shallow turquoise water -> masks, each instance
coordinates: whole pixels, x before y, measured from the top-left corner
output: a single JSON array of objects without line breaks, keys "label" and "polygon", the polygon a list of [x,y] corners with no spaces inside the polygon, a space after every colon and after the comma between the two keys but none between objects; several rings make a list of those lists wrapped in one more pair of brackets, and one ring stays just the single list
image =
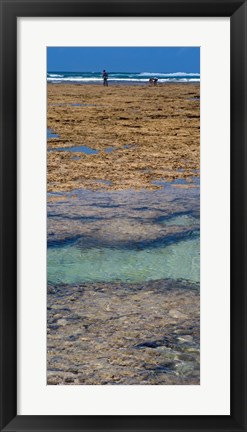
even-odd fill
[{"label": "shallow turquoise water", "polygon": [[70,246],[59,248],[52,248],[48,250],[48,281],[51,283],[66,283],[71,284],[83,282],[110,282],[117,281],[135,283],[166,278],[173,279],[184,279],[199,283],[200,270],[199,261],[199,238],[183,241],[163,247],[153,248],[154,249],[135,250],[107,248],[99,248],[81,249],[75,246]]},{"label": "shallow turquoise water", "polygon": [[196,187],[182,190],[170,184],[160,190],[136,192],[132,190],[117,192],[105,191],[74,191],[58,202],[52,202],[48,204],[48,232],[47,269],[48,282],[52,284],[77,284],[85,282],[111,282],[140,283],[151,280],[170,279],[174,280],[181,279],[193,282],[199,282],[200,274],[199,189],[197,180]]}]

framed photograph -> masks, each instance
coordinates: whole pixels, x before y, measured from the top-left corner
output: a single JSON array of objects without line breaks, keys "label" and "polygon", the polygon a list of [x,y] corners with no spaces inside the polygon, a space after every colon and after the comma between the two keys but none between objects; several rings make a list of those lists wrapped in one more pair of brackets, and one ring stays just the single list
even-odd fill
[{"label": "framed photograph", "polygon": [[0,431],[173,430],[190,431],[195,430],[246,431],[246,234],[246,28],[247,10],[246,1],[163,1],[156,2],[128,1],[16,1],[2,0],[1,7],[1,362]]}]

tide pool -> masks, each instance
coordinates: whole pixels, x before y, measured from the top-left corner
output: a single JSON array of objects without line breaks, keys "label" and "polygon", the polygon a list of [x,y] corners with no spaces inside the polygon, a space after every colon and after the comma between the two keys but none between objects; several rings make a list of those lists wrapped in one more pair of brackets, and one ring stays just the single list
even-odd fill
[{"label": "tide pool", "polygon": [[64,193],[61,201],[52,202],[48,204],[48,228],[47,275],[49,284],[72,284],[106,282],[141,283],[163,279],[178,280],[184,280],[198,283],[200,278],[200,250],[199,185],[197,181],[193,188],[183,189],[177,188],[174,183],[165,183],[164,188],[154,191],[99,191],[81,190]]},{"label": "tide pool", "polygon": [[163,247],[151,248],[147,248],[143,250],[131,249],[120,249],[107,247],[97,248],[85,248],[81,249],[75,245],[48,249],[48,282],[54,284],[64,283],[69,284],[75,284],[83,282],[112,282],[119,281],[129,283],[135,283],[161,279],[184,279],[193,282],[199,282],[200,272],[199,241],[199,237],[188,240],[179,242]]}]

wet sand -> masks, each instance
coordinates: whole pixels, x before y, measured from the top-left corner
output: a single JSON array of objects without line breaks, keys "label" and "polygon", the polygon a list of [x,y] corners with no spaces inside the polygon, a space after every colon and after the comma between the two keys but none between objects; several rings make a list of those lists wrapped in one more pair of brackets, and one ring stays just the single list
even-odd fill
[{"label": "wet sand", "polygon": [[[172,180],[179,178],[188,179],[199,175],[200,161],[200,86],[196,84],[166,84],[155,87],[143,86],[122,86],[112,85],[107,88],[97,85],[70,85],[48,84],[48,118],[47,125],[59,138],[48,138],[48,192],[59,192],[82,188],[118,190],[131,188],[140,189],[156,189],[162,187],[151,182],[160,179]],[[99,152],[95,154],[85,154],[81,152],[57,151],[58,148],[85,146]]]}]

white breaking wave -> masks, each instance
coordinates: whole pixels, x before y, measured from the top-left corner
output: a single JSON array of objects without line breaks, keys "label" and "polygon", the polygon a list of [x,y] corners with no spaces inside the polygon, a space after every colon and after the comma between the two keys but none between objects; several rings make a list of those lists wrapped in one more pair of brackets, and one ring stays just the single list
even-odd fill
[{"label": "white breaking wave", "polygon": [[179,79],[160,79],[159,78],[158,83],[161,82],[200,82],[200,79],[194,78],[183,78]]},{"label": "white breaking wave", "polygon": [[200,82],[200,79],[196,79],[192,78],[187,81],[194,82]]},{"label": "white breaking wave", "polygon": [[[62,81],[81,82],[102,82],[103,80],[103,78],[91,77],[75,77],[57,78],[49,78],[48,76],[47,81],[51,81],[53,82],[57,81],[61,82]],[[127,78],[110,78],[109,76],[108,81],[121,81],[125,82],[127,81],[140,82],[146,82],[150,81],[147,79]]]},{"label": "white breaking wave", "polygon": [[154,73],[146,72],[142,72],[144,73],[140,73],[139,76],[152,76],[150,77],[156,76],[168,77],[185,76],[198,76],[199,78],[200,74],[198,73],[187,73],[183,72],[169,73],[158,73],[152,72]]},{"label": "white breaking wave", "polygon": [[59,78],[54,77],[54,78],[49,77],[48,76],[47,81],[66,81],[74,81],[72,82],[79,81],[77,82],[86,81],[102,81],[102,78],[88,77],[65,77],[61,76],[63,77]]},{"label": "white breaking wave", "polygon": [[49,74],[48,72],[49,77],[55,78],[58,77],[63,78],[63,75],[55,74]]}]

